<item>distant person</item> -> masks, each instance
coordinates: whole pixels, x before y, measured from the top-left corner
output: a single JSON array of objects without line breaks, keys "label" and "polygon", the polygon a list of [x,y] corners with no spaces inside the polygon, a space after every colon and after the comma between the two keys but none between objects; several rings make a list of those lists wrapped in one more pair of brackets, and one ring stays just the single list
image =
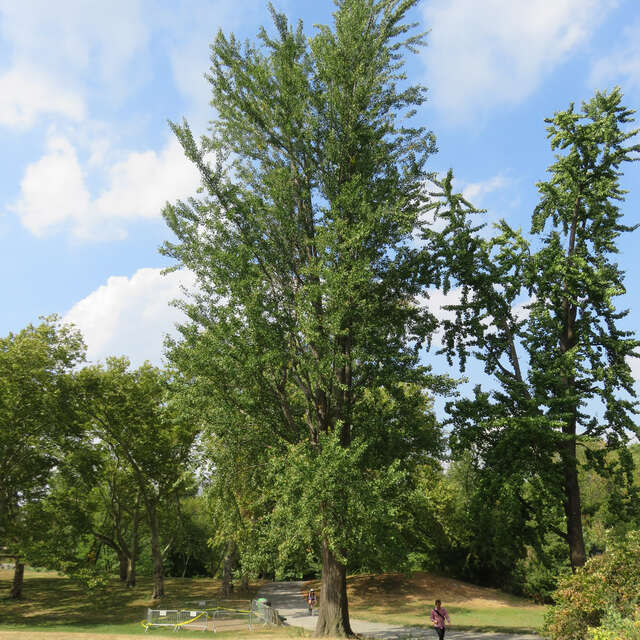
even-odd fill
[{"label": "distant person", "polygon": [[444,640],[445,634],[445,619],[447,624],[451,624],[449,616],[445,608],[441,606],[441,600],[435,600],[435,607],[431,611],[430,617],[438,636],[438,640]]},{"label": "distant person", "polygon": [[313,616],[313,609],[317,604],[317,597],[313,588],[309,590],[307,597],[307,603],[309,615]]}]

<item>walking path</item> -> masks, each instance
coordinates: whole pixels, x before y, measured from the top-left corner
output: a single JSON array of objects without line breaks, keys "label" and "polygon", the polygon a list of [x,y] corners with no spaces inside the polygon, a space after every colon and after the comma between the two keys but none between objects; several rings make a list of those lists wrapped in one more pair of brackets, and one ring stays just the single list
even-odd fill
[{"label": "walking path", "polygon": [[[288,625],[302,627],[308,630],[314,630],[317,620],[316,615],[309,617],[303,593],[303,582],[292,582],[275,582],[264,585],[260,590],[258,596],[266,598],[285,620]],[[398,626],[355,619],[351,618],[351,627],[355,634],[383,640],[390,640],[402,638],[425,638],[433,640],[437,637],[435,632],[427,627]],[[459,631],[447,629],[446,640],[541,640],[539,636],[532,634],[511,634],[492,632],[485,633],[465,631]]]}]

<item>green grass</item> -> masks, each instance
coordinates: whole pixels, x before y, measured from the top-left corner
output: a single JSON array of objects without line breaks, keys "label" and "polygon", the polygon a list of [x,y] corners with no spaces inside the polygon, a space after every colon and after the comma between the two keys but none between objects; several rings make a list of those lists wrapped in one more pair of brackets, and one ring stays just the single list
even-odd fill
[{"label": "green grass", "polygon": [[[140,623],[146,616],[147,607],[172,609],[184,607],[188,601],[207,600],[222,600],[228,607],[247,609],[259,585],[254,583],[246,593],[238,593],[232,598],[221,598],[219,580],[166,578],[166,597],[157,603],[150,600],[152,589],[150,578],[140,578],[137,586],[131,589],[126,588],[116,579],[111,580],[106,590],[100,597],[90,596],[77,584],[65,577],[51,572],[26,571],[22,600],[15,601],[8,598],[12,575],[11,571],[0,571],[0,631],[27,631],[74,632],[139,635],[146,632]],[[198,637],[238,636],[238,633],[216,633],[200,632]],[[172,629],[153,629],[154,635],[166,633]],[[273,631],[266,629],[264,635],[273,636]]]},{"label": "green grass", "polygon": [[[159,603],[150,601],[151,581],[143,576],[135,588],[129,590],[116,579],[112,580],[102,597],[91,597],[77,584],[55,573],[28,571],[25,576],[24,599],[20,601],[8,600],[12,571],[0,571],[0,640],[4,640],[6,631],[21,631],[20,640],[31,640],[36,631],[67,634],[78,633],[78,638],[92,638],[95,634],[116,635],[123,638],[138,636],[145,632],[140,622],[146,615],[147,607],[172,609],[183,607],[188,601],[207,600],[220,600],[220,582],[215,580],[170,578],[166,580],[166,597]],[[455,629],[471,629],[480,631],[527,632],[542,629],[544,607],[503,593],[428,574],[417,573],[412,576],[394,574],[349,576],[348,586],[351,617],[396,625],[430,627],[429,614],[435,598],[440,598],[449,611]],[[290,639],[310,635],[301,629],[282,627],[274,629],[257,629],[250,633],[246,629],[233,632],[198,632],[197,637],[231,638],[238,640],[246,638],[272,640]],[[245,609],[260,585],[253,583],[248,591],[225,601],[227,606]],[[171,629],[154,629],[147,637],[173,637]]]}]

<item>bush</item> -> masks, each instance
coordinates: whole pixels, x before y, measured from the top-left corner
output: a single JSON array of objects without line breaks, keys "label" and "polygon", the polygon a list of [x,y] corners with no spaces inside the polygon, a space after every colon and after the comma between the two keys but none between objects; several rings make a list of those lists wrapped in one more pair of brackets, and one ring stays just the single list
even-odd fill
[{"label": "bush", "polygon": [[615,610],[610,610],[603,619],[600,627],[596,628],[588,628],[588,640],[640,640],[640,614],[637,610],[633,618],[623,617],[620,613]]},{"label": "bush", "polygon": [[610,630],[605,625],[616,619],[633,621],[636,614],[637,599],[640,592],[640,531],[631,531],[621,541],[609,541],[607,553],[589,559],[584,567],[580,569],[573,575],[561,578],[557,589],[554,594],[555,606],[548,610],[546,618],[546,631],[553,640],[584,640],[588,638],[617,638],[622,636],[611,635],[597,636],[592,634],[601,632],[606,633]]}]

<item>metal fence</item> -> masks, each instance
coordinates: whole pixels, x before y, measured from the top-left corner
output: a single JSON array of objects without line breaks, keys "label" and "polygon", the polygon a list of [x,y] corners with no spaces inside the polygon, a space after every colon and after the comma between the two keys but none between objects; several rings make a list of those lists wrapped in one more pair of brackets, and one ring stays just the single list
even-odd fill
[{"label": "metal fence", "polygon": [[206,610],[186,609],[148,609],[146,622],[144,624],[146,632],[153,627],[172,627],[175,632],[183,627],[205,631],[208,627],[209,614]]},{"label": "metal fence", "polygon": [[251,601],[247,609],[225,607],[216,601],[194,601],[181,609],[147,609],[147,620],[142,623],[146,631],[155,627],[170,627],[175,631],[185,628],[192,629],[217,631],[231,631],[247,627],[251,632],[254,626],[260,625],[264,626],[280,624],[280,619],[276,610],[264,598]]},{"label": "metal fence", "polygon": [[254,624],[272,625],[276,625],[280,624],[280,619],[276,609],[275,609],[267,602],[263,598],[251,601],[251,615]]}]

